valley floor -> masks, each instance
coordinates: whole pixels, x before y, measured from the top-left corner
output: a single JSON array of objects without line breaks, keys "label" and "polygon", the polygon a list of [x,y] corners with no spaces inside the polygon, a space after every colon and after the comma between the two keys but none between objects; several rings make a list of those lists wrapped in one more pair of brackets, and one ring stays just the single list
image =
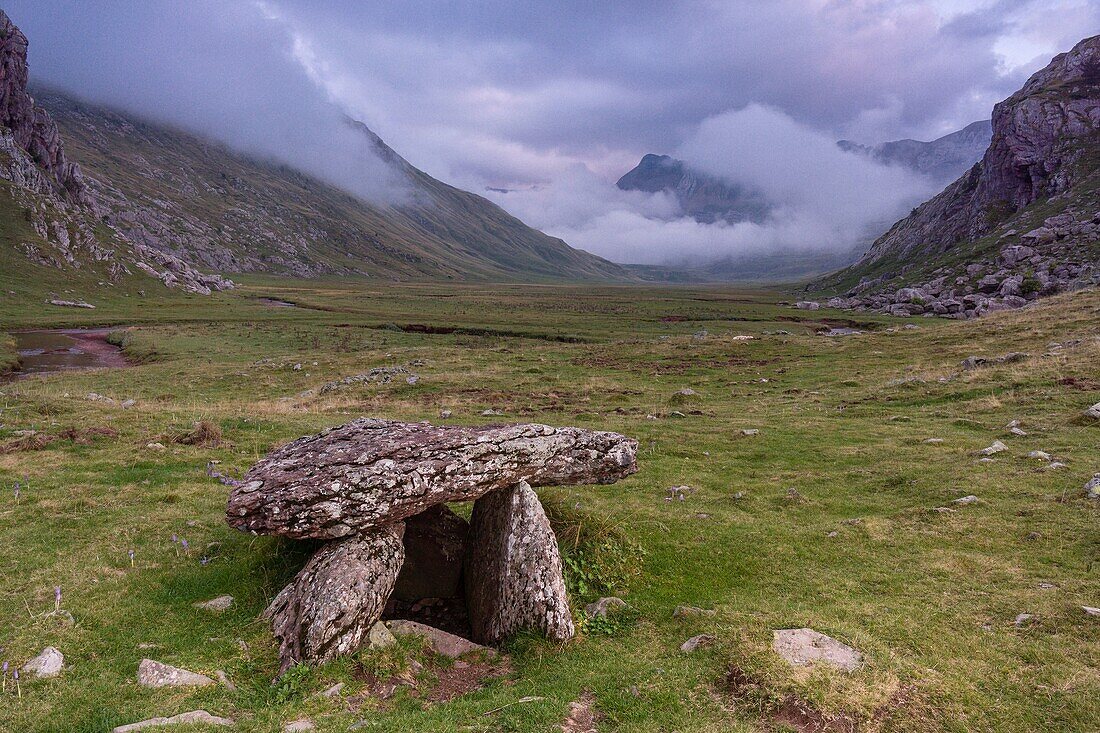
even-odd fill
[{"label": "valley floor", "polygon": [[[241,733],[278,731],[289,721],[309,717],[320,731],[435,731],[559,731],[574,699],[590,700],[602,731],[932,731],[1094,731],[1100,716],[1100,619],[1081,610],[1100,605],[1100,502],[1084,499],[1083,485],[1100,467],[1100,423],[1081,416],[1100,396],[1100,293],[1086,290],[971,322],[790,309],[776,292],[697,288],[410,285],[256,280],[214,297],[105,298],[95,311],[51,309],[0,296],[0,331],[46,326],[127,325],[134,367],[27,378],[0,385],[0,658],[19,665],[50,644],[65,653],[66,668],[56,680],[4,679],[0,730],[99,733],[119,724],[201,708],[236,720]],[[440,689],[451,668],[413,644],[291,673],[278,682],[274,643],[259,613],[308,555],[297,543],[238,534],[223,522],[228,488],[206,474],[207,462],[236,477],[277,444],[362,415],[434,422],[445,408],[457,424],[528,421],[616,430],[639,440],[639,473],[615,485],[540,490],[560,533],[575,610],[601,595],[620,595],[631,608],[612,622],[581,620],[582,635],[562,648],[528,637],[511,642],[505,675],[446,702]],[[771,651],[773,629],[811,627],[862,650],[866,664],[854,673],[790,668]],[[211,675],[222,669],[234,684],[189,691],[151,690],[136,685],[136,667],[144,656]],[[319,395],[324,383],[385,366],[405,366],[421,379],[351,385]],[[1021,361],[964,371],[961,360],[1016,351],[1030,354]],[[222,440],[187,440],[199,419],[215,422]],[[216,615],[192,605],[225,593],[237,601]],[[683,654],[679,645],[701,632],[715,636],[714,646]],[[717,610],[713,617],[673,619],[678,603]],[[975,453],[997,439],[1008,446],[985,463]],[[406,676],[386,701],[374,695],[385,680]],[[857,327],[859,335],[819,336],[826,326]],[[1036,449],[1066,464],[1059,470],[1026,455]],[[693,486],[684,501],[665,501],[670,486]],[[339,697],[316,696],[339,681],[347,683]],[[426,666],[417,676],[406,671],[413,656]],[[1026,436],[1007,432],[1016,419]]]}]

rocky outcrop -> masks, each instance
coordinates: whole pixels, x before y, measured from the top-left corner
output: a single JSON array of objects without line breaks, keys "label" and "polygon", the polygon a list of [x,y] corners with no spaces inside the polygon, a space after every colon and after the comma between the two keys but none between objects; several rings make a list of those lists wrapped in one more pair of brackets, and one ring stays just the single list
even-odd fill
[{"label": "rocky outcrop", "polygon": [[897,223],[874,243],[862,261],[831,279],[840,282],[867,271],[856,286],[828,303],[834,307],[872,309],[897,315],[933,315],[967,318],[998,310],[1021,307],[1037,297],[1100,283],[1100,42],[1100,35],[1082,41],[1031,77],[1019,91],[994,107],[992,140],[981,161],[943,191]]},{"label": "rocky outcrop", "polygon": [[364,418],[288,444],[255,464],[229,496],[227,514],[231,527],[259,534],[275,534],[298,539],[335,539],[410,517],[440,503],[473,500],[489,492],[527,481],[533,486],[572,484],[611,483],[635,471],[636,442],[614,433],[533,424],[483,427],[441,426]]},{"label": "rocky outcrop", "polygon": [[[557,542],[546,514],[531,484],[609,483],[635,472],[636,442],[618,434],[541,425],[458,427],[364,419],[294,442],[261,460],[229,497],[227,519],[232,526],[246,531],[328,540],[266,611],[279,644],[283,669],[298,662],[323,662],[359,649],[389,605],[427,593],[458,597],[475,639],[492,644],[525,629],[563,642],[574,633]],[[447,502],[476,500],[470,526],[444,506]]]},{"label": "rocky outcrop", "polygon": [[29,155],[31,160],[45,173],[44,180],[48,182],[51,191],[72,202],[87,203],[85,183],[79,167],[66,159],[63,143],[57,127],[47,112],[36,105],[34,99],[27,93],[28,73],[27,59],[28,39],[12,22],[4,11],[0,9],[0,125],[8,129],[15,144]]},{"label": "rocky outcrop", "polygon": [[535,630],[553,640],[562,641],[573,637],[574,630],[563,577],[561,556],[548,519],[536,494],[526,482],[490,493],[475,502],[471,524],[466,585],[467,604],[475,642],[496,644],[522,630]]},{"label": "rocky outcrop", "polygon": [[104,187],[94,179],[86,178],[77,164],[68,160],[59,128],[49,113],[28,94],[27,38],[0,9],[0,178],[13,183],[10,192],[17,205],[22,208],[38,241],[20,242],[17,247],[28,259],[37,264],[66,270],[104,263],[107,278],[114,281],[137,270],[161,280],[165,286],[203,294],[233,287],[233,282],[219,276],[202,274],[182,259],[116,228],[98,232],[110,208],[94,191]]}]

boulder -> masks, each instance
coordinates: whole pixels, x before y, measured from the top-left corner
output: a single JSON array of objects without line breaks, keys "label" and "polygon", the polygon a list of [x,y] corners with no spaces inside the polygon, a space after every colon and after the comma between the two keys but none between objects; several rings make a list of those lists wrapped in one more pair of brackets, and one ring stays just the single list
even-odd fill
[{"label": "boulder", "polygon": [[38,678],[52,678],[60,675],[64,665],[64,657],[60,651],[54,647],[48,645],[40,654],[26,663],[22,669],[24,674],[32,674]]},{"label": "boulder", "polygon": [[812,301],[800,301],[795,303],[794,307],[798,309],[809,310],[817,310],[821,308],[820,303]]},{"label": "boulder", "polygon": [[566,594],[560,554],[555,536],[538,497],[527,482],[521,482],[512,487],[494,491],[477,500],[474,505],[466,567],[466,597],[474,640],[483,643],[494,644],[521,630],[537,631],[556,641],[567,640],[575,634]]},{"label": "boulder", "polygon": [[243,531],[300,538],[336,539],[413,516],[434,505],[454,501],[470,501],[496,489],[509,488],[524,480],[534,486],[568,484],[611,483],[636,471],[636,442],[616,433],[533,424],[505,426],[436,426],[364,418],[291,443],[259,461],[230,494],[227,510],[228,524]]},{"label": "boulder", "polygon": [[820,662],[848,672],[858,669],[862,663],[862,654],[855,649],[826,635],[809,628],[775,630],[773,634],[773,648],[775,652],[793,666],[808,666]]},{"label": "boulder", "polygon": [[280,648],[279,655],[283,671],[298,662],[325,662],[358,650],[373,626],[380,618],[394,586],[404,558],[403,536],[404,524],[399,522],[357,536],[326,544],[312,557],[291,583],[278,594],[265,613],[270,620]]}]

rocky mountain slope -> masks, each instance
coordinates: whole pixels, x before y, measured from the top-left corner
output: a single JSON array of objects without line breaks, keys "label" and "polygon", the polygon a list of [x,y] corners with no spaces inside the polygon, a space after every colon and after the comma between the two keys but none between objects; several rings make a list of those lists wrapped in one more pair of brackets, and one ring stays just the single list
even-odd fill
[{"label": "rocky mountain slope", "polygon": [[859,263],[813,286],[845,293],[830,303],[842,307],[876,308],[899,314],[936,314],[964,318],[1003,308],[1018,307],[1039,296],[1100,283],[1100,35],[1080,41],[1070,52],[1058,55],[1018,91],[993,109],[993,138],[981,161],[936,197],[921,205],[877,240]]},{"label": "rocky mountain slope", "polygon": [[838,141],[837,145],[843,150],[868,156],[884,164],[900,166],[945,183],[953,180],[966,171],[981,159],[990,142],[992,134],[992,123],[989,119],[972,123],[962,129],[928,142],[906,139],[881,143],[873,146],[862,145],[848,140]]},{"label": "rocky mountain slope", "polygon": [[691,169],[684,162],[665,155],[646,154],[635,168],[623,175],[617,182],[617,187],[622,190],[654,193],[664,191],[671,193],[676,199],[685,215],[690,216],[700,223],[711,224],[721,220],[733,223],[744,221],[761,222],[767,215],[770,205],[762,194]]},{"label": "rocky mountain slope", "polygon": [[410,194],[399,204],[372,204],[284,165],[249,158],[202,137],[84,103],[53,91],[37,90],[37,104],[27,91],[26,38],[0,10],[0,185],[12,200],[0,202],[1,257],[7,275],[20,281],[57,280],[48,270],[60,271],[104,287],[131,276],[153,275],[167,286],[202,293],[233,286],[231,281],[196,269],[230,273],[260,272],[295,276],[356,275],[389,279],[628,280],[634,277],[623,268],[534,230],[485,199],[440,182],[409,164],[365,126],[349,120],[389,165]]}]

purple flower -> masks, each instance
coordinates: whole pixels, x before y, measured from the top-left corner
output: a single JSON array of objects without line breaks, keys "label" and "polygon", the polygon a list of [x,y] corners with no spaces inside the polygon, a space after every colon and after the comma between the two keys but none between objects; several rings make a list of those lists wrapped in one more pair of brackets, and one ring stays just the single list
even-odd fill
[{"label": "purple flower", "polygon": [[182,539],[181,538],[180,543],[184,551],[187,552],[189,549],[189,544],[187,540],[186,539]]},{"label": "purple flower", "polygon": [[174,532],[171,536],[171,539],[173,543],[177,543],[178,542],[178,538],[176,534]]},{"label": "purple flower", "polygon": [[7,674],[9,667],[9,662],[5,661],[4,661],[2,665],[2,670],[3,674]]},{"label": "purple flower", "polygon": [[59,586],[55,586],[55,610],[59,610],[60,608],[62,596],[61,587]]}]

